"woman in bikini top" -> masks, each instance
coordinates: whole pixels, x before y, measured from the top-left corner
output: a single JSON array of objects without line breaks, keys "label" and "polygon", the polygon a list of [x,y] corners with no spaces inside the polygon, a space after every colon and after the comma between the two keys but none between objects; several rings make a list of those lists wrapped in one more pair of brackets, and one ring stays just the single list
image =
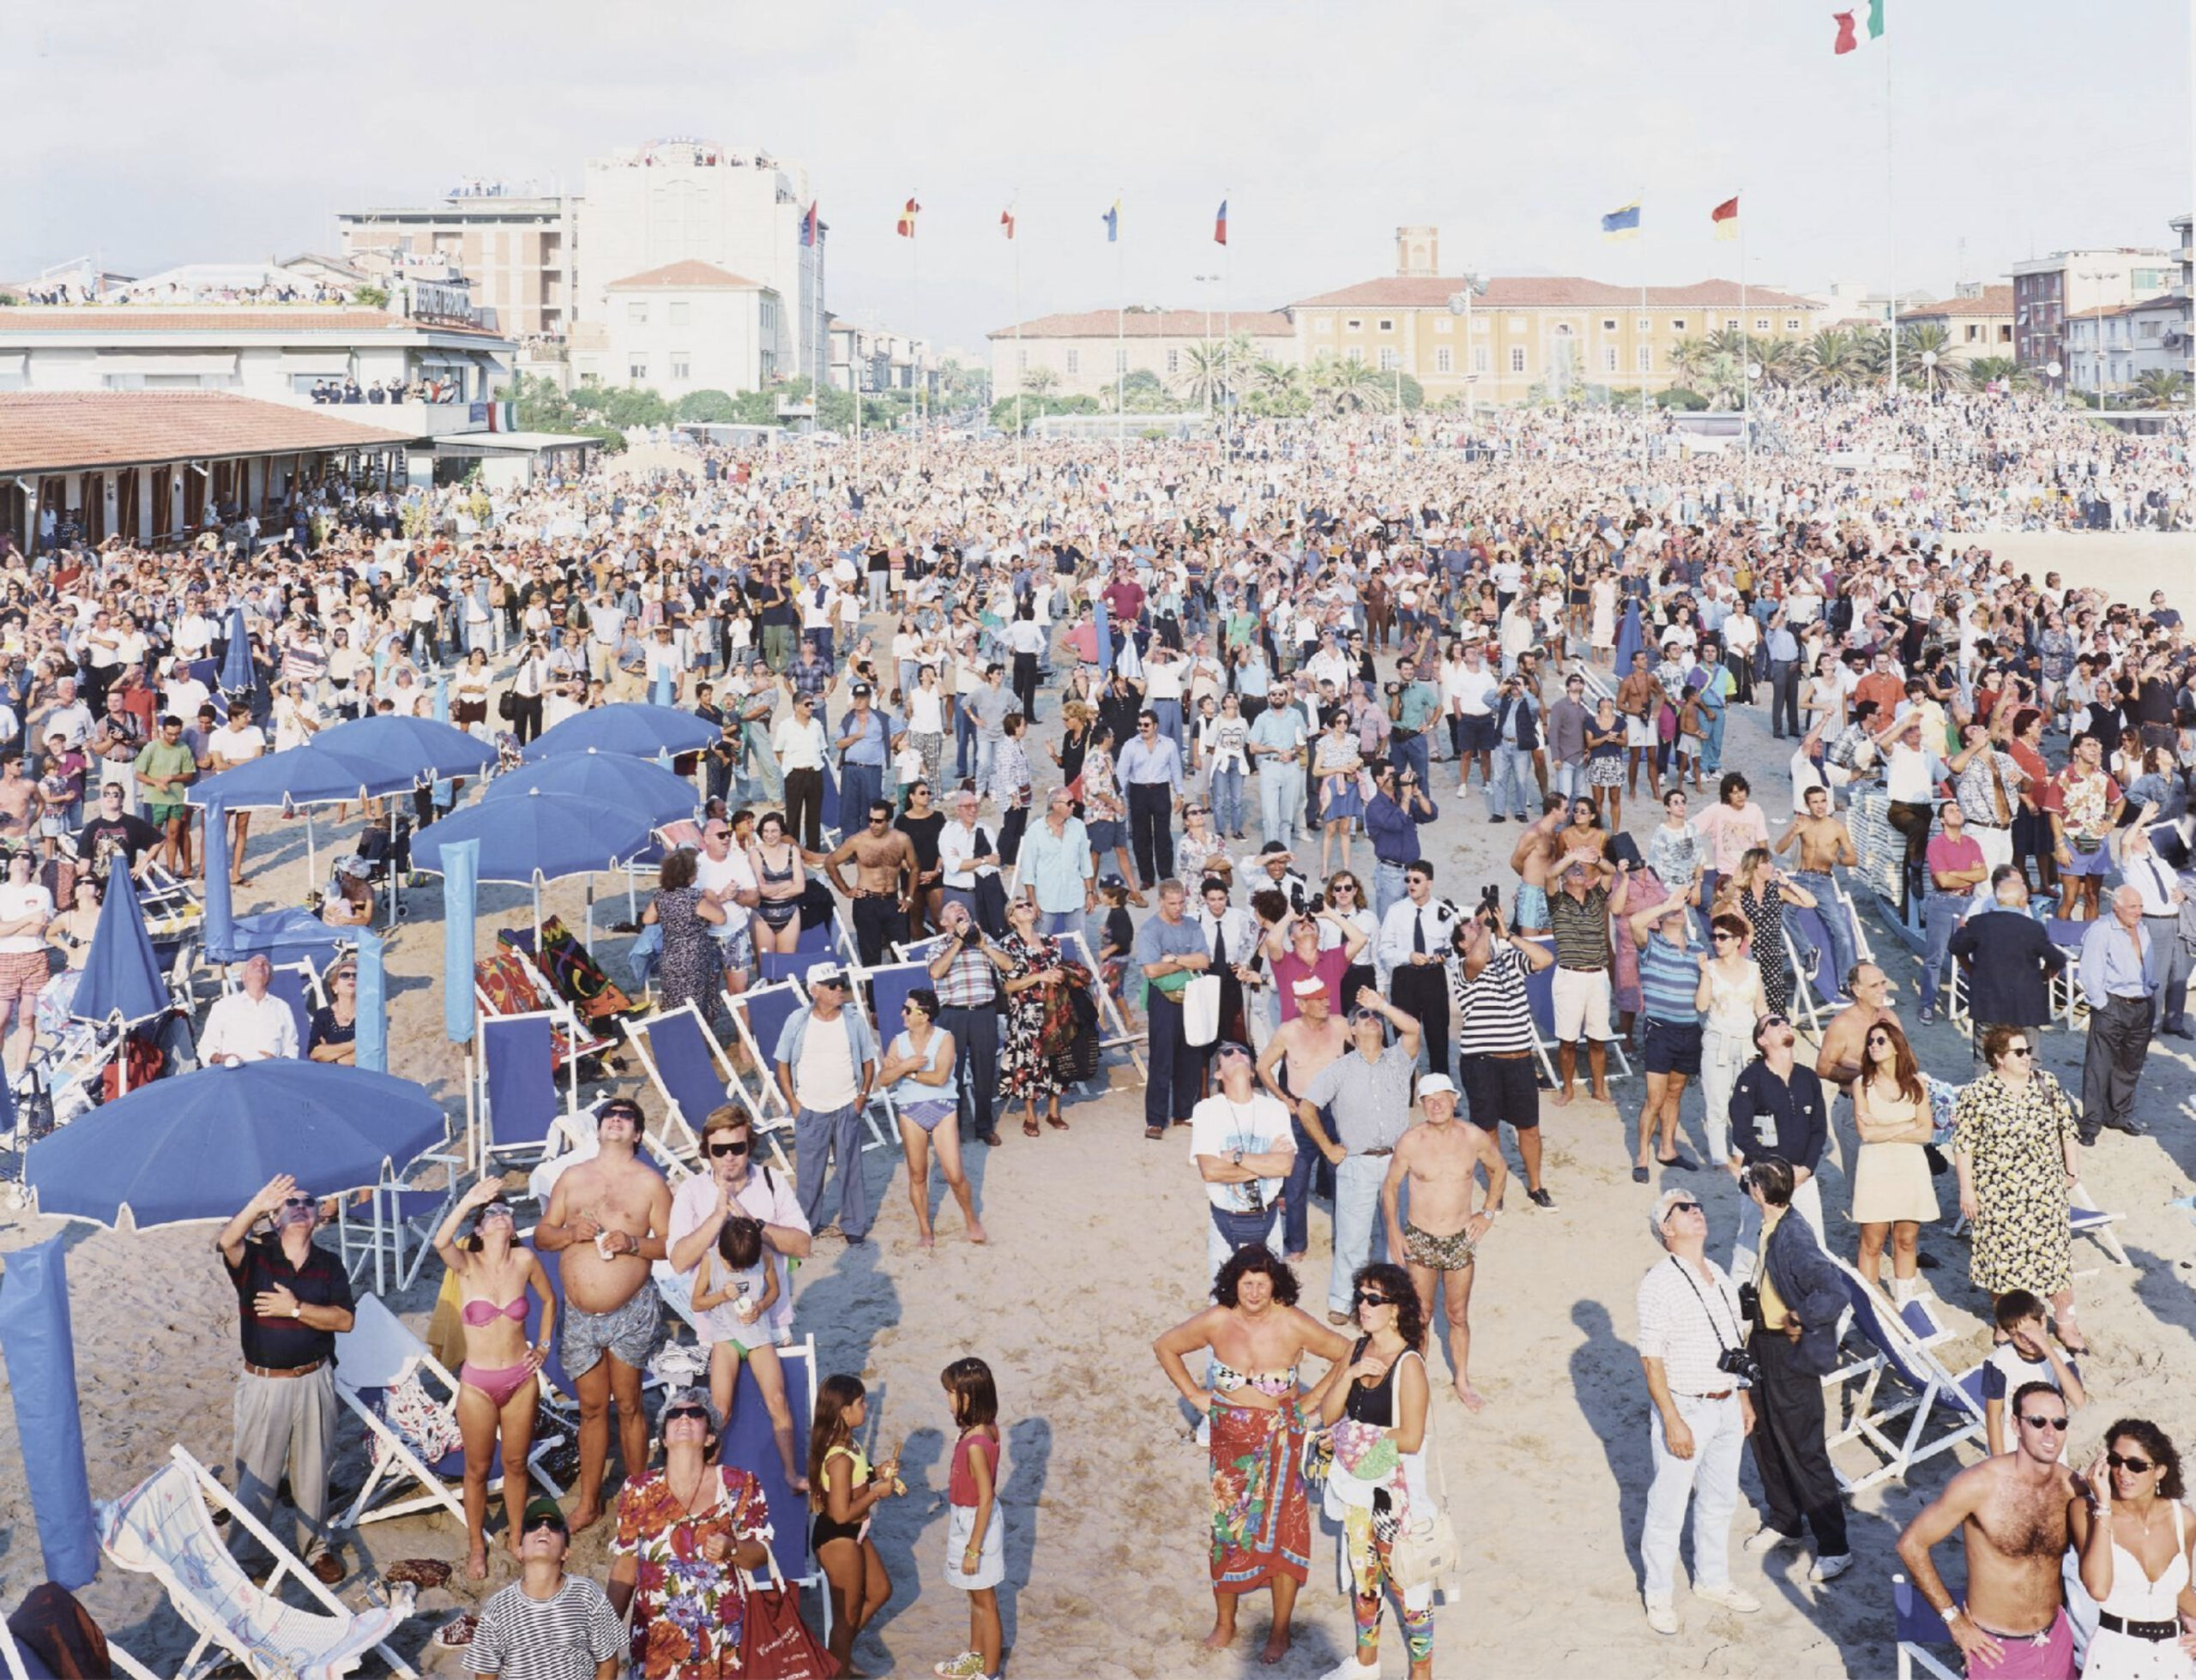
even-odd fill
[{"label": "woman in bikini top", "polygon": [[[497,1177],[485,1176],[457,1204],[435,1237],[435,1248],[458,1281],[466,1347],[455,1407],[465,1451],[465,1501],[468,1532],[468,1578],[485,1580],[486,1484],[499,1443],[506,1463],[524,1465],[530,1447],[536,1400],[537,1377],[555,1331],[555,1301],[546,1274],[534,1252],[516,1242],[515,1222]],[[506,1478],[505,1496],[509,1543],[516,1551],[528,1488],[524,1477]],[[529,1289],[540,1303],[540,1336],[529,1345],[526,1334]],[[473,1231],[461,1242],[458,1231],[470,1218]]]}]

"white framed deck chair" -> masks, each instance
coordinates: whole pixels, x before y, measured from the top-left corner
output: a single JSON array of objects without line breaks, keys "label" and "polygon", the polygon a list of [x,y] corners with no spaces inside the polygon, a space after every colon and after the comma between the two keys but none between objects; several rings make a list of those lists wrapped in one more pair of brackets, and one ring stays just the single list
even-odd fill
[{"label": "white framed deck chair", "polygon": [[[6,1680],[57,1680],[53,1671],[38,1652],[19,1638],[3,1620],[0,1620],[0,1675]],[[101,1629],[112,1671],[130,1680],[159,1680],[155,1673],[118,1645]]]},{"label": "white framed deck chair", "polygon": [[946,942],[943,934],[931,936],[921,940],[896,943],[894,948],[897,960],[903,962],[918,961],[926,964],[934,958]]},{"label": "white framed deck chair", "polygon": [[787,1020],[807,1002],[805,989],[796,978],[721,995],[739,1042],[745,1046],[755,1069],[754,1087],[735,1074],[731,1094],[751,1111],[757,1133],[767,1138],[781,1169],[787,1165],[775,1132],[791,1130],[793,1112],[776,1081],[774,1055]]},{"label": "white framed deck chair", "polygon": [[2066,960],[2066,966],[2048,981],[2052,1004],[2058,1019],[2069,1027],[2085,1026],[2090,1009],[2078,981],[2082,944],[2089,923],[2052,917],[2044,921],[2045,930],[2054,945]]},{"label": "white framed deck chair", "polygon": [[524,1166],[553,1153],[570,1140],[559,1125],[578,1111],[577,1059],[568,1056],[558,1067],[556,1039],[559,1021],[552,1011],[537,1011],[521,1015],[479,1016],[479,1130],[474,1153],[479,1166],[486,1171],[503,1171],[504,1165]]},{"label": "white framed deck chair", "polygon": [[1106,988],[1100,966],[1093,955],[1083,930],[1077,930],[1059,936],[1065,954],[1082,964],[1092,976],[1092,991],[1101,1026],[1101,1050],[1125,1049],[1140,1080],[1148,1083],[1148,1069],[1141,1039],[1131,1032],[1119,1006]]},{"label": "white framed deck chair", "polygon": [[[902,1009],[911,990],[932,985],[926,965],[910,962],[849,970],[852,1001],[868,1021],[877,1038],[880,1059],[902,1027]],[[867,1138],[863,1148],[891,1147],[898,1142],[897,1115],[894,1104],[880,1082],[862,1117]],[[876,1111],[881,1106],[890,1129],[879,1124]]]},{"label": "white framed deck chair", "polygon": [[[429,1348],[375,1298],[366,1296],[356,1303],[353,1328],[338,1335],[335,1385],[338,1399],[365,1424],[370,1451],[371,1472],[349,1506],[333,1520],[335,1526],[353,1527],[388,1518],[442,1509],[464,1526],[462,1445],[452,1445],[430,1463],[417,1443],[388,1418],[383,1409],[387,1395],[415,1379],[436,1414],[437,1432],[455,1442],[457,1379],[434,1358]],[[487,1486],[492,1498],[501,1489],[506,1472],[498,1451]],[[537,1460],[563,1440],[554,1436],[534,1440],[529,1457]]]},{"label": "white framed deck chair", "polygon": [[1904,1575],[1895,1573],[1891,1576],[1895,1635],[1897,1641],[1897,1680],[1913,1680],[1917,1671],[1934,1680],[1963,1680],[1963,1670],[1950,1666],[1926,1648],[1932,1645],[1950,1647],[1953,1642],[1940,1614],[1925,1600]]},{"label": "white framed deck chair", "polygon": [[2125,1218],[2124,1213],[2102,1209],[2084,1181],[2078,1181],[2070,1188],[2070,1223],[2073,1236],[2090,1236],[2117,1265],[2133,1269],[2133,1262],[2113,1227]]},{"label": "white framed deck chair", "polygon": [[668,1150],[683,1158],[698,1155],[701,1128],[709,1112],[737,1099],[732,1093],[736,1082],[731,1062],[693,1001],[690,1000],[675,1009],[660,1011],[641,1021],[623,1022],[624,1030],[651,1084],[666,1104],[662,1138]]},{"label": "white framed deck chair", "polygon": [[[461,1181],[471,1164],[462,1153],[447,1149],[425,1153],[402,1168],[385,1162],[377,1182],[369,1189],[363,1206],[347,1195],[338,1201],[339,1249],[346,1262],[347,1274],[355,1284],[370,1261],[374,1269],[373,1293],[378,1297],[389,1287],[408,1288],[416,1279],[431,1247],[432,1236],[463,1187]],[[407,1184],[407,1176],[423,1167],[442,1169],[445,1183],[440,1189]]]},{"label": "white framed deck chair", "polygon": [[[1932,1344],[1943,1339],[1941,1328],[1926,1310],[1912,1319],[1893,1310],[1889,1302],[1847,1263],[1832,1256],[1845,1280],[1853,1318],[1849,1330],[1866,1339],[1875,1352],[1821,1378],[1832,1395],[1851,1385],[1848,1422],[1827,1437],[1832,1450],[1850,1441],[1864,1441],[1883,1461],[1855,1478],[1831,1461],[1841,1484],[1850,1494],[1895,1477],[1903,1480],[1916,1465],[1970,1442],[1987,1439],[1985,1414],[1976,1387],[1953,1374],[1935,1354]],[[1885,1396],[1881,1384],[1888,1375],[1905,1391],[1894,1399]]]},{"label": "white framed deck chair", "polygon": [[[1536,971],[1527,967],[1525,987],[1533,1026],[1535,1058],[1550,1087],[1560,1087],[1551,1049],[1555,1041],[1553,991],[1555,967],[1553,964]],[[1613,1037],[1606,1042],[1607,1053],[1614,1063],[1608,1077],[1631,1077],[1633,1072],[1620,1037]],[[1553,936],[1535,936],[1537,942],[1553,952]]]},{"label": "white framed deck chair", "polygon": [[[1856,960],[1876,961],[1876,954],[1867,933],[1864,918],[1861,915],[1857,906],[1843,883],[1833,876],[1831,879],[1836,902],[1846,919],[1846,924],[1853,937]],[[1842,987],[1845,977],[1838,975],[1837,981]]]},{"label": "white framed deck chair", "polygon": [[[384,1641],[412,1612],[412,1593],[401,1588],[390,1605],[353,1611],[329,1589],[178,1442],[166,1464],[115,1501],[97,1502],[95,1508],[103,1551],[119,1568],[154,1576],[166,1590],[172,1607],[198,1636],[178,1669],[179,1680],[196,1680],[232,1658],[262,1680],[332,1680],[356,1668],[369,1652],[377,1653],[392,1672],[416,1680],[416,1671]],[[256,1583],[229,1552],[214,1522],[212,1507],[221,1508],[276,1560],[264,1584]],[[322,1607],[317,1611],[298,1608],[277,1594],[286,1577]]]},{"label": "white framed deck chair", "polygon": [[[558,1124],[569,1147],[546,1158],[529,1171],[526,1195],[546,1211],[558,1178],[566,1171],[599,1153],[598,1129],[600,1110],[615,1097],[606,1094]],[[641,1158],[656,1170],[675,1190],[695,1170],[673,1154],[658,1137],[643,1131],[641,1137]]]}]

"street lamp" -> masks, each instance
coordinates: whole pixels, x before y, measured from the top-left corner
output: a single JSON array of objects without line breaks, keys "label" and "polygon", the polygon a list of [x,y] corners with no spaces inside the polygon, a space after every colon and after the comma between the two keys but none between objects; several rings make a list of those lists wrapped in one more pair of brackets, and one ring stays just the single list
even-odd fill
[{"label": "street lamp", "polygon": [[[2064,364],[2055,358],[2046,364],[2045,370],[2048,381],[2056,382],[2060,381],[2066,370]],[[2065,404],[2066,393],[2062,385],[2061,394],[2062,408]]]},{"label": "street lamp", "polygon": [[1446,304],[1451,315],[1461,316],[1464,323],[1465,382],[1467,385],[1467,418],[1475,412],[1475,394],[1471,388],[1477,376],[1469,365],[1473,347],[1471,338],[1471,317],[1473,299],[1486,293],[1488,284],[1484,277],[1475,273],[1468,273],[1461,277],[1460,289],[1450,296]]},{"label": "street lamp", "polygon": [[1934,370],[1939,359],[1937,352],[1934,350],[1924,350],[1920,358],[1925,370],[1925,376],[1930,397],[1933,403],[1935,396]]},{"label": "street lamp", "polygon": [[[2094,387],[2096,409],[2101,412],[2104,407],[2104,363],[2105,316],[2095,311],[2102,308],[2102,304],[2093,305],[2089,316],[2092,324],[2094,340],[2092,347],[2095,364]],[[2105,282],[2119,278],[2113,273],[2084,271],[2075,277],[2089,282]]]}]

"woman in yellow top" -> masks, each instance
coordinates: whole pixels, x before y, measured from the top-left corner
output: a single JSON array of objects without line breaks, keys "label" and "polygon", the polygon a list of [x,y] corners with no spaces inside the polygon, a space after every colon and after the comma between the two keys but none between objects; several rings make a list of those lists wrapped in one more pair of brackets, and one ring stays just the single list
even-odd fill
[{"label": "woman in yellow top", "polygon": [[857,1635],[891,1599],[891,1583],[869,1528],[871,1514],[880,1501],[903,1493],[896,1454],[872,1467],[857,1436],[866,1420],[866,1388],[855,1376],[836,1373],[823,1380],[815,1396],[808,1470],[812,1511],[811,1546],[828,1581],[832,1610],[829,1648],[842,1673],[852,1673],[852,1648]]}]

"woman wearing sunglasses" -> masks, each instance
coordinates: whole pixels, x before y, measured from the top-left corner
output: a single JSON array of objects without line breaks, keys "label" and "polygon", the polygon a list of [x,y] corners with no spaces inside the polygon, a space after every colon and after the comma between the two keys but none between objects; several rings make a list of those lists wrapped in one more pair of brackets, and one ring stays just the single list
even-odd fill
[{"label": "woman wearing sunglasses", "polygon": [[878,1085],[885,1091],[898,1123],[907,1162],[908,1190],[921,1249],[935,1245],[929,1204],[931,1148],[934,1143],[939,1167],[961,1210],[970,1243],[982,1243],[987,1237],[974,1212],[973,1194],[962,1165],[955,1080],[956,1046],[952,1034],[935,1024],[941,1007],[935,989],[911,988],[902,1005],[902,1029],[890,1042],[878,1075]]},{"label": "woman wearing sunglasses", "polygon": [[[555,1328],[557,1302],[534,1250],[515,1242],[515,1220],[498,1178],[485,1175],[455,1207],[434,1239],[437,1252],[456,1278],[466,1348],[455,1408],[465,1453],[464,1501],[468,1535],[468,1578],[479,1581],[487,1575],[486,1524],[486,1488],[499,1445],[505,1465],[527,1463],[537,1404],[537,1379]],[[528,1485],[524,1476],[504,1477],[508,1546],[518,1553]],[[540,1334],[531,1344],[525,1334],[529,1289],[540,1303]],[[470,1219],[471,1232],[461,1242],[458,1231]]]},{"label": "woman wearing sunglasses", "polygon": [[2033,1033],[2026,1027],[2000,1025],[1984,1033],[1981,1049],[1990,1070],[1963,1090],[1954,1113],[1954,1157],[1962,1213],[1972,1223],[1971,1280],[1994,1299],[2012,1289],[2025,1289],[2051,1304],[2054,1332],[2068,1353],[2088,1351],[2075,1319],[2071,1264],[2070,1191],[2081,1179],[2077,1123],[2072,1102],[2054,1075],[2035,1066]]},{"label": "woman wearing sunglasses", "polygon": [[2181,1628],[2181,1605],[2192,1593],[2191,1540],[2196,1538],[2196,1517],[2183,1502],[2183,1475],[2178,1452],[2163,1430],[2144,1418],[2124,1418],[2114,1424],[2068,1505],[2068,1527],[2084,1588],[2099,1605],[2099,1625],[2090,1639],[2083,1672],[2085,1680],[2181,1680],[2196,1673]]},{"label": "woman wearing sunglasses", "polygon": [[1912,1050],[1897,1022],[1883,1019],[1868,1027],[1864,1042],[1862,1070],[1854,1087],[1854,1119],[1861,1145],[1852,1171],[1852,1216],[1861,1228],[1856,1266],[1864,1278],[1877,1283],[1886,1236],[1891,1243],[1893,1270],[1889,1295],[1897,1306],[1919,1293],[1917,1243],[1920,1223],[1935,1220],[1939,1209],[1925,1150],[1934,1132],[1932,1103]]}]

